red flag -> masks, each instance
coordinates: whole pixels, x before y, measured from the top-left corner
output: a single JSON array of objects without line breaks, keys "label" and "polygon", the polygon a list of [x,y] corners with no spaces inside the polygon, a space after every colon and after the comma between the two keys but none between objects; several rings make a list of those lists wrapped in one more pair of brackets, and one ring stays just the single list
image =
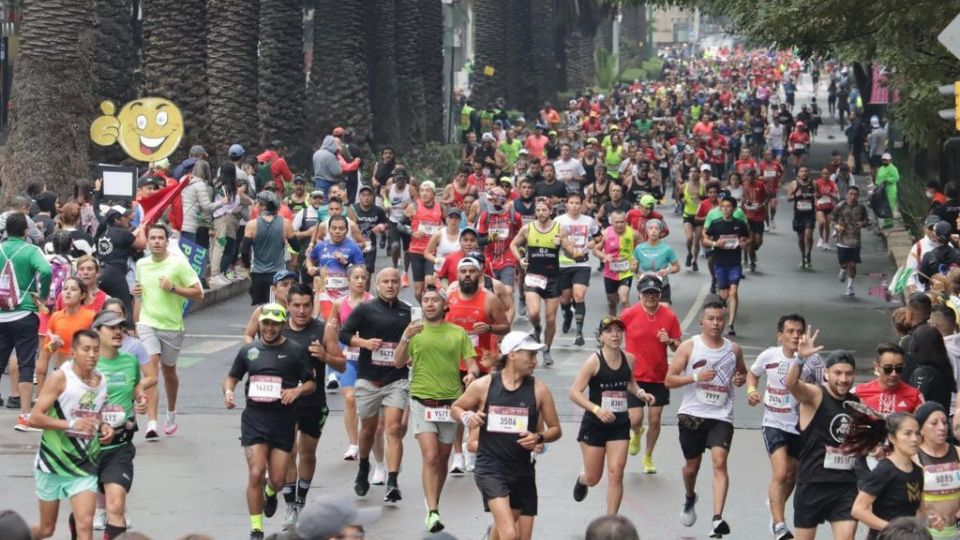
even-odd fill
[{"label": "red flag", "polygon": [[185,176],[180,182],[168,186],[138,201],[143,210],[144,214],[142,221],[143,226],[148,226],[159,219],[162,214],[173,201],[179,198],[182,191],[189,183],[189,176]]}]

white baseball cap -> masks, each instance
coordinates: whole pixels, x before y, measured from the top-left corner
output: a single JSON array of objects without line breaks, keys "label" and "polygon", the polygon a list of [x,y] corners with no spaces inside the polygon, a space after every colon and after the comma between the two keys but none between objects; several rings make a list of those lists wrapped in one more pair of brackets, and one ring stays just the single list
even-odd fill
[{"label": "white baseball cap", "polygon": [[500,346],[500,350],[501,354],[508,354],[511,352],[522,350],[539,351],[546,349],[546,346],[538,341],[531,335],[522,331],[511,331],[502,338]]},{"label": "white baseball cap", "polygon": [[892,156],[890,153],[886,152],[882,154],[881,159],[882,160],[892,160]]},{"label": "white baseball cap", "polygon": [[711,166],[708,164],[702,164],[700,168],[700,172],[705,171],[709,172],[712,171]]}]

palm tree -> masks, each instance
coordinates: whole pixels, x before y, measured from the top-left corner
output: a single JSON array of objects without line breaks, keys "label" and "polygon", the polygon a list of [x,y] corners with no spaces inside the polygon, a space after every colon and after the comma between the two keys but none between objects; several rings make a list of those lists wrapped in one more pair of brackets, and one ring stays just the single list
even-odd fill
[{"label": "palm tree", "polygon": [[258,140],[256,117],[257,109],[257,53],[258,43],[257,26],[258,4],[256,0],[209,0],[208,8],[210,13],[217,15],[208,19],[206,68],[208,83],[216,91],[209,94],[208,113],[210,124],[210,140],[216,156],[225,156],[230,144],[238,143],[251,150]]},{"label": "palm tree", "polygon": [[398,95],[395,47],[395,0],[375,0],[367,3],[367,41],[368,45],[367,58],[369,74],[369,88],[373,119],[373,136],[378,145],[391,145],[400,141],[401,137],[398,109]]},{"label": "palm tree", "polygon": [[94,44],[93,5],[90,0],[30,0],[23,2],[23,17],[21,27],[21,54],[16,64],[13,78],[11,132],[8,142],[8,155],[0,172],[3,183],[0,198],[5,207],[10,198],[24,191],[28,182],[40,179],[62,195],[68,195],[76,178],[88,177],[90,164],[88,156],[90,118],[97,113],[92,95],[89,59],[85,54]]},{"label": "palm tree", "polygon": [[207,108],[208,88],[206,73],[206,26],[207,12],[205,0],[151,0],[143,3],[144,50],[143,55],[144,95],[165,97],[179,106],[183,113],[186,134],[177,153],[183,157],[191,145],[207,143],[208,126],[206,112]]},{"label": "palm tree", "polygon": [[291,150],[291,156],[297,156],[303,151],[300,147],[303,124],[304,93],[305,81],[303,45],[303,0],[261,0],[259,18],[260,54],[258,68],[259,121],[261,146],[265,146],[275,139],[282,141]]},{"label": "palm tree", "polygon": [[568,0],[533,0],[531,6],[531,21],[538,21],[531,37],[531,65],[534,71],[535,93],[536,107],[542,106],[543,102],[553,100],[559,88],[559,80],[557,67],[558,63],[556,54],[557,44],[554,1],[566,4]]},{"label": "palm tree", "polygon": [[[95,0],[93,4],[94,38],[92,69],[92,86],[93,98],[97,101],[110,100],[119,105],[124,103],[135,97],[139,82],[139,56],[133,44],[133,7],[130,0]],[[91,142],[91,160],[98,163],[121,163],[125,158],[125,154],[118,145],[108,146],[99,146]]]},{"label": "palm tree", "polygon": [[500,90],[509,107],[524,110],[534,110],[537,104],[533,98],[535,93],[534,82],[530,74],[530,53],[532,28],[536,25],[530,25],[530,2],[508,2],[503,37],[506,49],[506,70],[507,84]]},{"label": "palm tree", "polygon": [[424,114],[425,106],[424,87],[419,59],[421,54],[419,42],[423,31],[420,20],[419,0],[396,0],[396,46],[398,85],[398,98],[400,122],[405,131],[405,136],[401,143],[401,147],[409,143],[416,145],[425,141],[425,123]]},{"label": "palm tree", "polygon": [[442,2],[438,0],[423,0],[420,4],[421,28],[420,43],[420,57],[419,61],[424,90],[426,131],[425,136],[427,141],[439,141],[443,139],[444,130],[443,121],[443,111],[445,99],[443,92],[443,21]]},{"label": "palm tree", "polygon": [[318,0],[314,20],[314,44],[308,96],[307,123],[314,141],[318,142],[336,126],[351,126],[355,131],[357,143],[369,142],[372,132],[372,116],[367,82],[368,72],[365,53],[363,0]]},{"label": "palm tree", "polygon": [[[475,41],[474,72],[471,76],[472,86],[472,96],[475,108],[484,108],[487,102],[494,100],[502,89],[508,86],[508,71],[507,54],[503,32],[507,6],[513,0],[481,0],[475,3]],[[535,36],[542,27],[538,19],[531,19],[538,21],[537,30],[532,30]],[[552,2],[552,0],[534,0],[535,3]],[[489,69],[493,69],[493,75],[489,74]]]}]

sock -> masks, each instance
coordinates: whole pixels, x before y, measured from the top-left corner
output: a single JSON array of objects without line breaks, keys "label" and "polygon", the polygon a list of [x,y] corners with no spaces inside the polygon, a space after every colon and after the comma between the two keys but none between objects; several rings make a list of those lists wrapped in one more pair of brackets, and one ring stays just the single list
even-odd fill
[{"label": "sock", "polygon": [[583,323],[585,315],[585,302],[574,302],[575,317],[576,325],[578,334],[582,334]]},{"label": "sock", "polygon": [[369,458],[359,458],[358,478],[365,478],[368,476],[370,468],[370,463]]},{"label": "sock", "polygon": [[75,518],[72,512],[68,515],[68,526],[70,534],[70,540],[77,540],[77,530]]},{"label": "sock", "polygon": [[713,521],[719,521],[723,519],[721,515],[719,514],[715,514],[713,517]]},{"label": "sock", "polygon": [[848,276],[847,283],[847,287],[852,288],[853,286],[853,278],[849,278]]},{"label": "sock", "polygon": [[105,540],[112,540],[116,538],[122,534],[126,531],[126,527],[115,526],[108,523],[105,526],[104,532],[105,532],[104,536]]},{"label": "sock", "polygon": [[300,504],[305,504],[306,497],[311,485],[311,482],[303,479],[299,479],[297,483],[296,496],[296,502]]},{"label": "sock", "polygon": [[291,504],[295,502],[296,498],[296,493],[297,483],[285,483],[282,489],[283,498],[286,504]]},{"label": "sock", "polygon": [[541,331],[541,326],[538,324],[533,324],[532,327],[533,325],[534,334],[539,335],[540,335]]},{"label": "sock", "polygon": [[267,483],[264,490],[267,497],[274,497],[277,493],[270,483]]},{"label": "sock", "polygon": [[785,523],[784,522],[774,523],[774,529],[777,529],[781,527],[785,527]]},{"label": "sock", "polygon": [[572,302],[565,304],[561,304],[561,309],[565,317],[571,317],[573,314],[573,306]]},{"label": "sock", "polygon": [[256,531],[256,530],[263,531],[263,513],[255,515],[250,515],[251,530]]},{"label": "sock", "polygon": [[397,486],[398,482],[398,472],[389,472],[388,475],[388,479],[387,484],[390,486]]},{"label": "sock", "polygon": [[167,417],[168,422],[173,423],[177,422],[176,421],[176,411],[167,411],[166,415]]}]

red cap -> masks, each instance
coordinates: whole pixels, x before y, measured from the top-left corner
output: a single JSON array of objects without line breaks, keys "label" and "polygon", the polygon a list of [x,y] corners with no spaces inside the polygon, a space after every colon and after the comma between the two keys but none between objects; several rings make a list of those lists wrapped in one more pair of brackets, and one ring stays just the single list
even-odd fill
[{"label": "red cap", "polygon": [[341,136],[345,133],[345,129],[341,127],[337,126],[339,127],[334,128],[332,132],[333,136]]},{"label": "red cap", "polygon": [[257,156],[257,161],[262,163],[266,163],[274,160],[278,158],[278,154],[276,152],[271,150],[268,150],[263,152]]}]

